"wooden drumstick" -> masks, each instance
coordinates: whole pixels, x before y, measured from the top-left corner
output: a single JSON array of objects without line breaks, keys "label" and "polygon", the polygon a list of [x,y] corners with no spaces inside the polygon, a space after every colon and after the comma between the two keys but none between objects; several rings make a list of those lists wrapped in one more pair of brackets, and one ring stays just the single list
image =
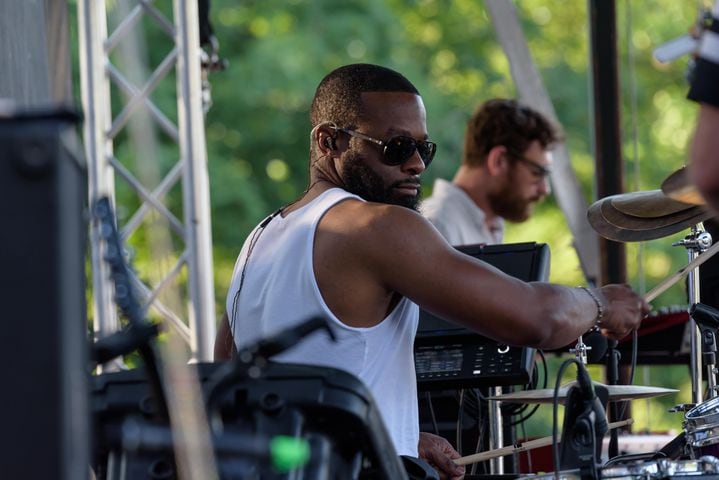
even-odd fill
[{"label": "wooden drumstick", "polygon": [[719,251],[719,242],[715,243],[708,249],[699,255],[687,265],[660,283],[644,295],[644,299],[646,302],[650,302],[663,293],[689,273],[690,271],[699,266]]},{"label": "wooden drumstick", "polygon": [[[524,442],[518,445],[513,445],[458,458],[453,460],[454,463],[461,466],[484,461],[499,457],[522,452],[545,446],[552,445],[552,436],[548,436]],[[621,421],[613,422],[609,424],[609,430],[633,424],[633,419],[628,419]]]}]

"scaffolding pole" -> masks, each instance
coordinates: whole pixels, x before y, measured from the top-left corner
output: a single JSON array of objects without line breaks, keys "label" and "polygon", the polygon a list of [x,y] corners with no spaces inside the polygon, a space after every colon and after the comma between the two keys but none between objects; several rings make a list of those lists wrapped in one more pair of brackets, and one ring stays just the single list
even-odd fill
[{"label": "scaffolding pole", "polygon": [[[84,133],[89,175],[89,204],[106,195],[116,206],[115,211],[129,211],[129,206],[117,204],[116,187],[121,180],[137,197],[138,207],[124,224],[118,226],[125,241],[142,230],[150,215],[163,221],[169,245],[178,237],[184,245],[168,255],[177,262],[164,276],[150,285],[151,274],[139,271],[134,279],[146,311],[151,310],[187,342],[194,361],[211,361],[215,334],[215,314],[209,185],[203,114],[198,14],[196,2],[173,1],[171,7],[165,2],[120,0],[112,3],[116,26],[108,33],[108,14],[104,0],[78,0],[80,64],[83,109],[85,117]],[[155,185],[151,185],[114,155],[115,145],[122,133],[128,130],[128,138],[134,137],[128,124],[140,114],[151,124],[151,133],[140,127],[141,137],[153,136],[155,127],[177,144],[178,160]],[[174,45],[144,81],[138,86],[137,71],[125,71],[113,61],[118,45],[124,42],[131,43],[146,25],[159,29]],[[91,227],[94,326],[97,337],[109,335],[120,327],[113,299],[113,288],[104,256],[105,247],[94,220]],[[167,86],[174,69],[177,112],[166,113],[153,99],[152,94],[161,84]],[[177,184],[182,188],[182,221],[175,216],[167,202],[168,194]],[[173,282],[183,285],[186,301],[169,304],[160,299],[172,286]],[[159,155],[143,155],[140,162],[157,162]],[[138,151],[156,153],[151,147],[131,148],[139,156]],[[172,10],[172,21],[161,9]],[[136,42],[135,49],[143,49],[147,46]],[[137,61],[144,55],[135,55],[131,61]],[[122,93],[122,101],[115,97],[118,93]]]}]

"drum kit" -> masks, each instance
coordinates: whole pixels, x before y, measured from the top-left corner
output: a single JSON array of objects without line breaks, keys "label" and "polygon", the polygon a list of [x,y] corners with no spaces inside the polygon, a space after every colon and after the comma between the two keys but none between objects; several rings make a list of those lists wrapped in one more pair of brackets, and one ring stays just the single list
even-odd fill
[{"label": "drum kit", "polygon": [[[648,241],[669,236],[690,228],[690,233],[682,240],[672,245],[685,247],[688,253],[688,264],[643,296],[649,302],[688,275],[689,302],[692,307],[689,312],[691,339],[690,369],[692,377],[692,404],[678,407],[685,415],[680,435],[659,451],[628,458],[618,456],[601,465],[593,466],[589,475],[586,469],[569,470],[555,457],[555,473],[543,475],[532,475],[527,478],[591,478],[632,480],[669,478],[702,475],[719,478],[719,400],[716,383],[716,332],[719,325],[719,311],[700,303],[698,267],[719,250],[719,243],[712,246],[711,235],[704,231],[702,223],[715,215],[689,180],[687,168],[681,168],[667,177],[659,189],[608,196],[591,205],[587,214],[588,221],[594,230],[607,239],[620,242]],[[513,392],[490,397],[499,402],[537,404],[570,402],[574,385],[568,384],[562,388]],[[654,397],[676,392],[677,390],[656,387],[627,385],[603,385],[593,381],[596,388],[603,390],[604,403]],[[456,463],[466,465],[553,444],[557,437],[546,437],[457,459]],[[605,431],[631,424],[631,419],[603,425]],[[702,393],[702,363],[706,364],[707,401]],[[577,363],[587,363],[581,347],[573,350],[578,358]],[[565,411],[565,430],[567,425]]]}]

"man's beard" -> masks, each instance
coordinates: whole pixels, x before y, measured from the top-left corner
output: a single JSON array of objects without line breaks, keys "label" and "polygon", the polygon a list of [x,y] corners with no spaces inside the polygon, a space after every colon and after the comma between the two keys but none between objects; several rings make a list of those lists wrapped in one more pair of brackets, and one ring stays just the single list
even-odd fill
[{"label": "man's beard", "polygon": [[407,183],[407,180],[399,181],[387,186],[380,175],[373,170],[366,164],[361,155],[354,153],[350,153],[346,155],[341,174],[345,189],[351,193],[355,194],[367,201],[381,203],[397,205],[412,209],[417,211],[420,195],[420,185],[417,183],[417,195],[413,196],[402,195],[396,196],[392,194],[392,189],[401,184]]},{"label": "man's beard", "polygon": [[515,187],[516,183],[513,174],[510,174],[505,184],[501,190],[488,196],[489,203],[493,213],[509,221],[518,223],[526,221],[531,216],[533,209],[533,204],[540,200],[539,198],[533,198],[528,200],[520,196]]}]

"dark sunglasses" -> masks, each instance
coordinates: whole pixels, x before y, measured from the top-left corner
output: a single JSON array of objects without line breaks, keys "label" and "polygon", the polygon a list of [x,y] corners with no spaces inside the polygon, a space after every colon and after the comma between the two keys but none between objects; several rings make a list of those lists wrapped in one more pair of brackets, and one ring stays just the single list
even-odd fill
[{"label": "dark sunglasses", "polygon": [[424,164],[426,169],[433,160],[437,147],[435,143],[428,141],[418,141],[411,137],[405,136],[395,136],[386,141],[379,140],[358,132],[349,129],[341,128],[336,129],[351,136],[375,143],[383,148],[383,161],[386,165],[395,166],[401,165],[407,162],[414,154],[417,150]]}]

